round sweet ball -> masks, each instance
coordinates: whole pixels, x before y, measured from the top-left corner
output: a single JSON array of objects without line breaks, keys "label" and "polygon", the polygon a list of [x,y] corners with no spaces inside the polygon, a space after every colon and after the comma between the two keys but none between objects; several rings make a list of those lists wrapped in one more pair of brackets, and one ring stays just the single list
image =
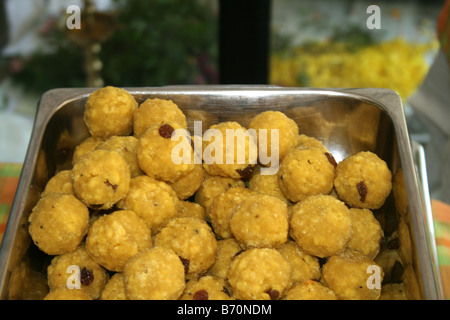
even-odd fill
[{"label": "round sweet ball", "polygon": [[230,228],[230,219],[233,213],[234,208],[240,203],[249,197],[258,193],[256,193],[244,187],[235,187],[237,188],[232,188],[220,194],[215,197],[212,203],[211,208],[209,215],[210,221],[214,231],[217,236],[222,239],[225,239],[233,237]]},{"label": "round sweet ball", "polygon": [[277,300],[281,298],[285,292],[291,285],[291,267],[289,263],[276,249],[266,248],[255,248],[244,251],[235,257],[230,267],[228,275],[228,280],[233,292],[234,298],[242,300]]},{"label": "round sweet ball", "polygon": [[349,208],[349,212],[352,220],[352,234],[347,245],[348,248],[358,251],[366,255],[372,259],[376,257],[380,250],[380,244],[383,237],[383,230],[378,220],[374,216],[372,212],[368,209]]},{"label": "round sweet ball", "polygon": [[403,283],[387,283],[382,286],[381,296],[380,294],[379,300],[408,300],[406,294],[405,290],[404,285]]},{"label": "round sweet ball", "polygon": [[323,258],[336,254],[344,250],[352,234],[352,220],[347,206],[341,201],[330,195],[315,195],[307,198],[291,207],[291,213],[290,234],[300,248],[304,250],[308,254]]},{"label": "round sweet ball", "polygon": [[126,197],[116,205],[121,209],[130,210],[136,213],[146,224],[150,228],[154,234],[170,219],[177,215],[178,199],[175,192],[173,190],[167,183],[157,180],[145,175],[141,175],[131,179],[130,185],[130,189]]},{"label": "round sweet ball", "polygon": [[192,279],[187,282],[184,292],[180,298],[180,300],[233,300],[227,287],[225,279],[217,277],[209,276],[203,276],[198,279]]},{"label": "round sweet ball", "polygon": [[76,162],[72,169],[72,175],[74,194],[88,206],[94,209],[110,209],[127,195],[130,187],[130,169],[126,161],[116,151],[100,150],[95,150],[86,154]]},{"label": "round sweet ball", "polygon": [[209,225],[203,220],[192,218],[172,218],[165,226],[154,238],[155,246],[168,248],[174,251],[180,258],[183,262],[185,269],[187,275],[201,274],[207,271],[215,262],[217,250],[217,241]]},{"label": "round sweet ball", "polygon": [[201,164],[195,164],[193,170],[189,172],[185,175],[179,178],[175,181],[169,184],[176,193],[180,200],[185,200],[195,194],[201,186],[204,180],[206,172]]},{"label": "round sweet ball", "polygon": [[50,291],[44,298],[44,300],[92,300],[90,297],[84,290],[80,289],[70,289],[66,287],[59,287]]},{"label": "round sweet ball", "polygon": [[101,294],[100,299],[101,300],[127,300],[125,292],[125,288],[124,277],[122,272],[117,272],[110,278],[106,284],[104,289]]},{"label": "round sweet ball", "polygon": [[200,204],[186,200],[182,200],[177,202],[177,217],[185,217],[196,218],[200,219],[205,220],[205,213],[204,209]]},{"label": "round sweet ball", "polygon": [[187,129],[187,125],[186,116],[172,100],[161,99],[157,98],[149,98],[139,105],[139,107],[134,111],[133,120],[134,136],[138,138],[152,125],[161,125],[165,123],[177,123],[181,128]]},{"label": "round sweet ball", "polygon": [[128,259],[139,252],[152,247],[151,231],[140,217],[132,211],[128,210],[119,210],[102,216],[95,221],[90,228],[86,240],[86,249],[90,256],[98,263],[110,271],[121,272]]},{"label": "round sweet ball", "polygon": [[321,273],[321,269],[319,261],[317,257],[310,255],[306,253],[292,240],[288,240],[278,251],[286,258],[291,265],[292,269],[292,283],[303,282],[309,280],[319,280]]},{"label": "round sweet ball", "polygon": [[236,206],[230,219],[230,231],[242,247],[247,249],[255,247],[278,248],[282,246],[287,240],[289,228],[288,213],[288,208],[285,202],[276,197],[265,195],[255,195],[246,199]]},{"label": "round sweet ball", "polygon": [[231,188],[236,187],[245,187],[245,183],[239,179],[235,179],[228,177],[215,176],[206,174],[205,178],[202,184],[195,194],[195,202],[201,205],[205,210],[205,218],[209,221],[209,214],[211,207],[213,201],[216,196],[226,191]]},{"label": "round sweet ball", "polygon": [[207,273],[209,275],[226,279],[228,272],[229,267],[235,255],[242,251],[241,247],[233,237],[228,239],[218,240],[218,245],[216,259],[214,263],[210,268]]},{"label": "round sweet ball", "polygon": [[[264,111],[255,116],[250,122],[249,129],[254,129],[258,138],[258,145],[261,149],[261,145],[264,144],[268,155],[275,156],[271,153],[278,151],[278,159],[282,159],[290,149],[294,148],[298,143],[299,128],[296,122],[279,111]],[[272,141],[272,135],[278,134],[278,140]],[[273,144],[274,150],[271,149]]]},{"label": "round sweet ball", "polygon": [[337,300],[335,293],[330,289],[317,281],[311,280],[300,282],[297,283],[289,289],[283,298],[283,300]]},{"label": "round sweet ball", "polygon": [[[17,263],[14,267],[10,269],[10,276],[8,280],[8,300],[41,300],[49,293],[49,288],[47,282],[47,275],[39,270],[35,270],[35,266],[31,263],[30,259],[23,259],[21,262],[17,261]],[[30,246],[26,246],[25,249],[26,250]]]},{"label": "round sweet ball", "polygon": [[242,126],[237,122],[233,121],[226,121],[211,126],[205,133],[203,139],[203,165],[208,174],[238,179],[250,177],[254,166],[257,162],[258,152],[257,142],[255,137],[247,133],[247,129]]},{"label": "round sweet ball", "polygon": [[333,184],[335,176],[335,166],[327,155],[320,148],[294,148],[282,159],[278,173],[278,181],[281,190],[286,197],[293,202],[297,202],[311,195],[322,194],[327,194],[331,192],[333,188]]},{"label": "round sweet ball", "polygon": [[349,249],[329,258],[322,268],[322,273],[321,282],[332,290],[340,300],[376,300],[380,297],[381,291],[381,285],[383,278],[383,270],[373,260],[357,251]]},{"label": "round sweet ball", "polygon": [[[157,124],[151,126],[140,136],[136,149],[138,163],[142,171],[149,176],[162,181],[170,182],[174,182],[194,169],[194,152],[190,143],[188,132],[176,123],[167,123],[163,124]],[[172,135],[174,138],[172,141]]]},{"label": "round sweet ball", "polygon": [[91,136],[98,137],[104,139],[114,135],[128,135],[132,132],[133,122],[133,114],[138,105],[134,97],[127,91],[121,88],[106,86],[95,91],[90,94],[85,105],[84,120]]},{"label": "round sweet ball", "polygon": [[133,136],[112,136],[98,145],[95,149],[105,150],[116,151],[122,156],[129,166],[131,178],[143,174],[139,166],[137,159],[136,150],[138,139]]},{"label": "round sweet ball", "polygon": [[130,259],[125,266],[123,273],[125,286],[125,293],[128,300],[175,300],[179,298],[183,292],[185,287],[185,276],[184,267],[178,255],[170,249],[162,247],[155,247],[141,252]]},{"label": "round sweet ball", "polygon": [[290,204],[290,200],[286,198],[284,194],[281,190],[278,182],[278,178],[277,174],[261,174],[261,166],[257,165],[248,183],[248,188],[253,191],[260,193],[269,195],[274,196],[279,198],[288,204]]},{"label": "round sweet ball", "polygon": [[29,232],[33,241],[40,250],[50,255],[59,255],[76,249],[84,239],[88,231],[89,223],[89,211],[85,204],[79,200],[72,194],[62,194],[52,193],[40,199],[32,210],[28,220],[29,224]]},{"label": "round sweet ball", "polygon": [[64,193],[73,194],[72,174],[71,170],[62,170],[54,175],[47,183],[42,193],[41,192],[41,197],[43,197],[50,193]]},{"label": "round sweet ball", "polygon": [[390,193],[392,188],[392,175],[385,161],[381,159],[375,154],[368,151],[364,151],[348,157],[340,162],[337,166],[336,171],[336,176],[334,184],[338,196],[350,206],[358,208],[377,209],[381,207]]},{"label": "round sweet ball", "polygon": [[322,150],[326,153],[328,152],[329,154],[329,151],[324,145],[321,140],[318,139],[304,134],[300,134],[298,140],[299,138],[299,147],[306,148],[318,148]]},{"label": "round sweet ball", "polygon": [[80,246],[79,248],[73,251],[54,257],[47,269],[48,285],[51,290],[68,285],[85,290],[91,299],[98,299],[109,278],[107,270],[95,262],[88,254],[84,246]]},{"label": "round sweet ball", "polygon": [[74,165],[79,159],[81,157],[87,153],[88,153],[96,149],[98,145],[100,145],[104,140],[98,137],[94,137],[90,136],[84,140],[78,145],[75,148],[72,159],[72,165]]}]

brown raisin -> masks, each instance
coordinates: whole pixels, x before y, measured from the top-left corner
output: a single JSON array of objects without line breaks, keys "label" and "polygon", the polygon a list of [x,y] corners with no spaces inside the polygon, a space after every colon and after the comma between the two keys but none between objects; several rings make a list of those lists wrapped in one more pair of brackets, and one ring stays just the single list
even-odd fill
[{"label": "brown raisin", "polygon": [[265,292],[269,295],[269,296],[271,300],[276,300],[278,299],[280,295],[279,291],[278,291],[274,289],[270,289]]},{"label": "brown raisin", "polygon": [[330,163],[335,167],[337,167],[337,163],[333,156],[331,156],[333,155],[327,152],[326,154],[325,152],[325,155]]},{"label": "brown raisin", "polygon": [[80,276],[80,281],[83,286],[87,286],[91,284],[94,280],[94,276],[93,271],[87,268],[88,267],[84,267],[81,269]]},{"label": "brown raisin", "polygon": [[253,171],[253,166],[251,165],[249,165],[243,169],[236,169],[236,172],[240,175],[242,179],[246,179],[250,177]]},{"label": "brown raisin", "polygon": [[114,192],[116,192],[118,185],[111,184],[108,179],[107,181],[106,179],[105,183],[107,186],[112,188]]},{"label": "brown raisin", "polygon": [[361,181],[356,185],[357,189],[360,196],[360,200],[363,204],[364,203],[368,192],[367,187],[364,182],[365,181]]},{"label": "brown raisin", "polygon": [[180,257],[179,257],[184,267],[185,274],[187,274],[189,271],[189,267],[190,261],[187,259]]},{"label": "brown raisin", "polygon": [[203,289],[200,290],[194,293],[193,298],[193,300],[209,300],[209,296],[207,291]]},{"label": "brown raisin", "polygon": [[160,136],[164,138],[171,138],[174,131],[174,129],[171,125],[167,124],[162,124],[164,125],[160,126],[159,131]]}]

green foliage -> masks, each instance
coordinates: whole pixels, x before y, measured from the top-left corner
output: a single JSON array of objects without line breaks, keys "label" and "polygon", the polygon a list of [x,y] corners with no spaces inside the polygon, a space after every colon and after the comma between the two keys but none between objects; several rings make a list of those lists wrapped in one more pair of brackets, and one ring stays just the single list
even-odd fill
[{"label": "green foliage", "polygon": [[119,28],[114,34],[103,46],[101,56],[105,67],[103,74],[105,81],[111,85],[124,86],[155,86],[173,84],[190,84],[195,83],[198,77],[202,75],[202,67],[206,67],[210,64],[214,66],[217,55],[217,22],[215,16],[203,5],[196,1],[176,0],[152,0],[148,1],[136,0],[116,0],[120,13],[118,17]]},{"label": "green foliage", "polygon": [[[101,73],[106,85],[110,85],[126,87],[155,86],[175,84],[214,83],[216,79],[217,35],[217,18],[206,5],[196,0],[115,0],[117,11],[115,31],[112,36],[103,43],[99,54],[103,64]],[[23,68],[21,72],[13,74],[13,79],[26,89],[40,93],[52,88],[85,86],[84,59],[82,49],[66,39],[64,29],[55,28],[51,33],[45,35],[46,51],[39,50],[29,57],[22,58]]]}]

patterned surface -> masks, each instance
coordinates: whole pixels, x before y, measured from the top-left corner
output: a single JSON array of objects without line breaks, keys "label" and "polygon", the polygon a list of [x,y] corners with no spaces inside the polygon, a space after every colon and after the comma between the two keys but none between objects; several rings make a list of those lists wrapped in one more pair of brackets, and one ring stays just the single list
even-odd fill
[{"label": "patterned surface", "polygon": [[444,292],[444,296],[446,299],[450,299],[450,206],[442,202],[432,199],[432,207],[434,219],[435,236],[436,240],[438,259],[439,263],[441,280],[443,287]]},{"label": "patterned surface", "polygon": [[22,166],[21,164],[0,164],[0,245],[2,240],[12,203],[14,199],[15,192],[17,187]]}]

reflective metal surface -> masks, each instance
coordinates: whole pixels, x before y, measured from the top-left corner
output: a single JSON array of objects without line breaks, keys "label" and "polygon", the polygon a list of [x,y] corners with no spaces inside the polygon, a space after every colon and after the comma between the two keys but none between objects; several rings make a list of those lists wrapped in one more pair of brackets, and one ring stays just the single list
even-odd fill
[{"label": "reflective metal surface", "polygon": [[[399,239],[398,255],[403,272],[402,276],[410,298],[431,299],[442,299],[442,290],[439,278],[435,249],[433,225],[429,220],[430,214],[417,172],[407,131],[401,100],[395,92],[385,89],[327,89],[287,88],[268,86],[171,86],[151,88],[126,88],[140,103],[150,96],[173,100],[187,115],[190,130],[194,120],[203,120],[203,131],[214,122],[232,120],[237,121],[245,127],[253,116],[264,110],[278,110],[284,112],[298,123],[301,132],[320,139],[338,161],[363,150],[373,152],[386,161],[394,176],[393,192],[383,207],[373,212],[381,222],[387,239]],[[26,282],[32,281],[30,277],[15,277],[13,272],[27,261],[28,274],[44,274],[50,257],[38,252],[29,239],[27,218],[49,178],[59,171],[70,168],[72,155],[75,147],[89,135],[83,121],[84,104],[89,94],[95,89],[83,88],[79,89],[55,89],[44,94],[40,100],[33,131],[23,169],[0,252],[0,294],[2,299],[16,299],[23,298],[22,290],[27,287]],[[389,278],[394,280],[396,272],[392,265],[385,271]]]}]

